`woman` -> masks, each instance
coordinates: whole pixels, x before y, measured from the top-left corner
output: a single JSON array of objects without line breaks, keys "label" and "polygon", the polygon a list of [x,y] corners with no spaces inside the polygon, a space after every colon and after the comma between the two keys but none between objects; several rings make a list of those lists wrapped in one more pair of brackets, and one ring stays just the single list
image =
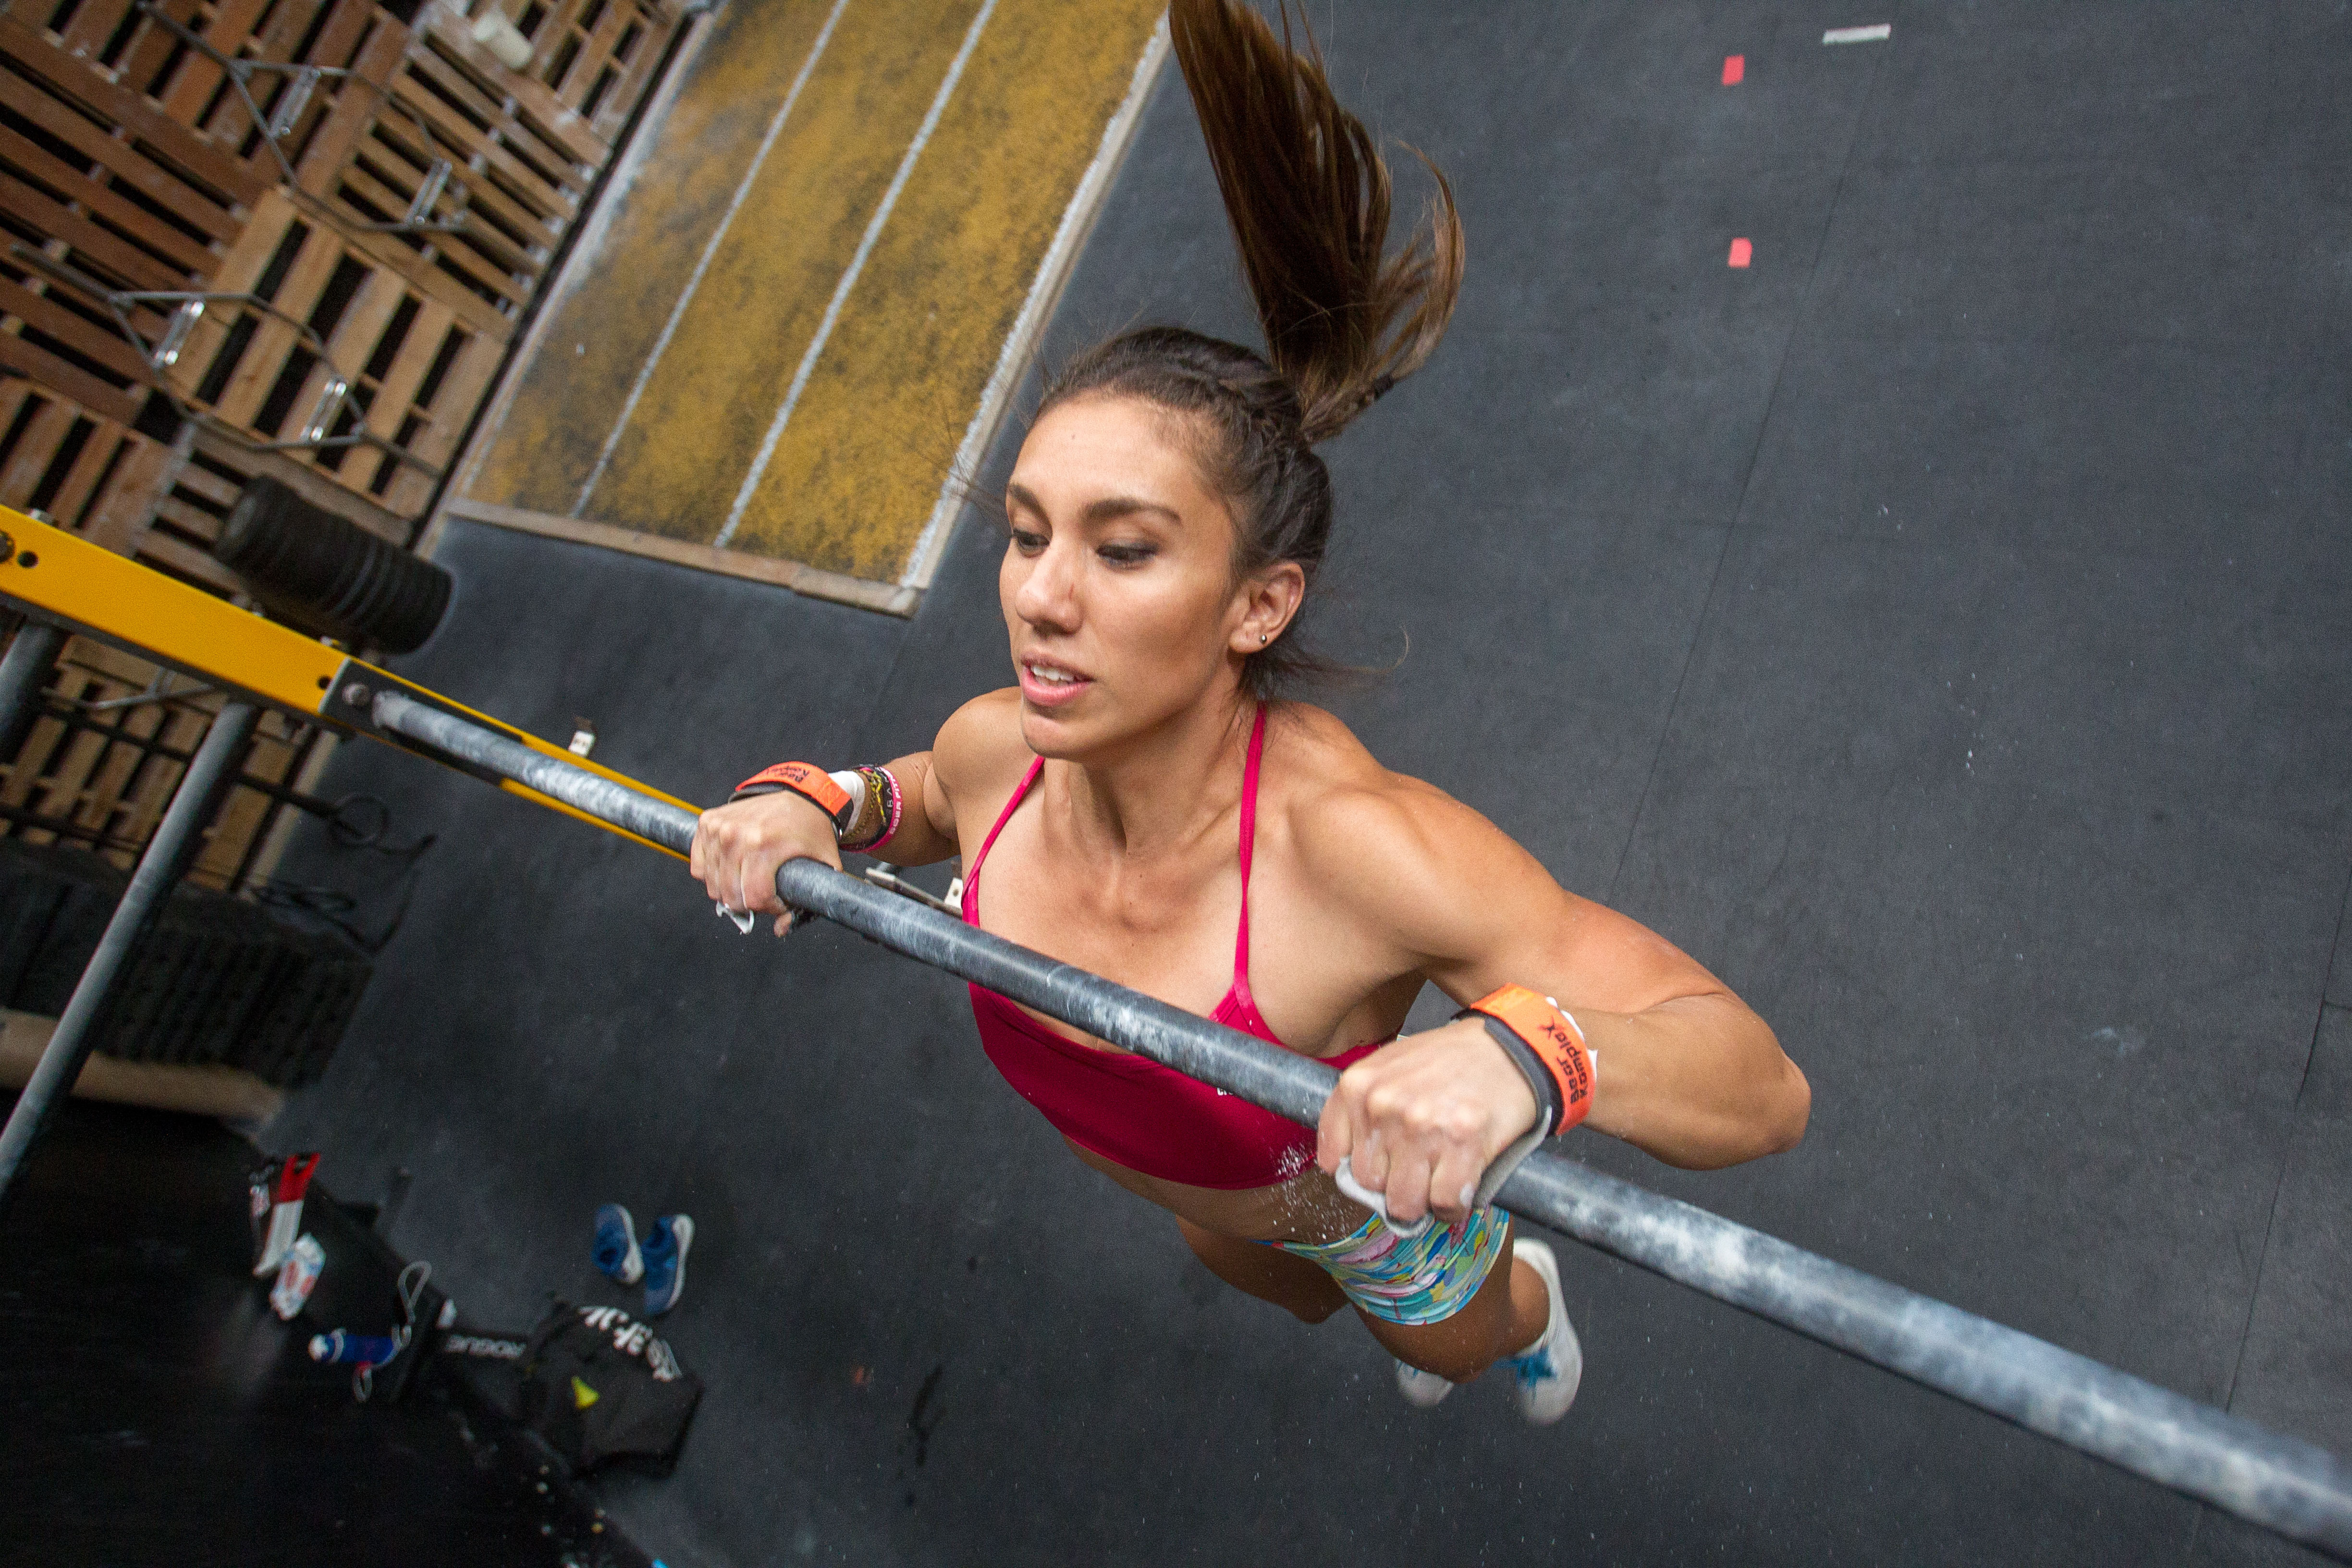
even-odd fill
[{"label": "woman", "polygon": [[[1311,42],[1297,55],[1234,0],[1176,0],[1170,20],[1270,347],[1267,355],[1172,328],[1128,332],[1077,358],[1050,388],[1010,479],[1000,594],[1019,684],[967,703],[923,753],[832,776],[805,763],[772,767],[699,823],[691,868],[727,910],[778,913],[773,872],[794,856],[838,866],[844,847],[916,865],[964,857],[964,918],[997,934],[1345,1069],[1314,1133],[972,988],[983,1047],[1088,1164],[1172,1214],[1186,1242],[1219,1277],[1313,1323],[1349,1303],[1397,1361],[1402,1392],[1423,1405],[1507,1359],[1529,1418],[1556,1421],[1572,1400],[1582,1363],[1549,1250],[1477,1202],[1482,1179],[1579,1118],[1675,1165],[1717,1167],[1790,1147],[1802,1135],[1810,1091],[1765,1025],[1700,965],[1632,920],[1569,893],[1486,819],[1427,784],[1384,771],[1334,716],[1281,695],[1313,662],[1291,635],[1324,554],[1333,513],[1328,473],[1313,450],[1428,357],[1449,318],[1460,281],[1461,232],[1441,175],[1428,235],[1388,258],[1389,175],[1367,131],[1334,101]],[[1397,1032],[1424,984],[1478,1011],[1408,1038]]]}]

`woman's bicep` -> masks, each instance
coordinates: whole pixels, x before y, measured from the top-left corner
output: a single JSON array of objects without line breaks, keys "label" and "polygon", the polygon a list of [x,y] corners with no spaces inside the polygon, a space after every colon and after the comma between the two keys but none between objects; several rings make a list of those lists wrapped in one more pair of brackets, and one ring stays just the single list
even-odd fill
[{"label": "woman's bicep", "polygon": [[1003,767],[1004,693],[991,693],[965,704],[942,725],[930,750],[908,755],[889,764],[900,780],[906,815],[898,838],[893,839],[888,858],[898,864],[932,864],[961,853],[959,805],[967,791],[985,797],[991,771]]},{"label": "woman's bicep", "polygon": [[929,865],[949,858],[957,852],[952,818],[938,803],[943,796],[936,777],[933,751],[908,753],[885,764],[899,784],[901,805],[899,824],[886,840],[869,851],[888,863],[909,866]]},{"label": "woman's bicep", "polygon": [[928,753],[923,757],[922,784],[919,795],[923,822],[941,847],[941,852],[929,858],[934,861],[960,852],[954,802],[936,766],[932,765],[932,754]]},{"label": "woman's bicep", "polygon": [[1596,1057],[1603,1059],[1587,1123],[1673,1163],[1696,1167],[1727,1164],[1787,1148],[1801,1136],[1811,1097],[1802,1079],[1769,1027],[1698,962],[1631,917],[1565,890],[1537,859],[1478,814],[1429,788],[1404,780],[1397,787],[1363,793],[1322,814],[1332,826],[1313,829],[1319,878],[1381,965],[1417,972],[1463,1005],[1511,984],[1553,997],[1576,1018]]}]

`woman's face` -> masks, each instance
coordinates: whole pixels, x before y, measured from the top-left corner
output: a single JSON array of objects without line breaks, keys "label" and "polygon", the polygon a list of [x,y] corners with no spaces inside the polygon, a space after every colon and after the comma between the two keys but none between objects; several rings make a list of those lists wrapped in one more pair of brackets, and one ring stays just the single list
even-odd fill
[{"label": "woman's face", "polygon": [[1058,405],[1039,419],[1024,444],[1005,495],[1011,532],[1000,572],[1000,595],[1022,693],[1024,739],[1040,755],[1063,758],[1098,755],[1213,698],[1237,689],[1242,659],[1279,631],[1297,605],[1296,566],[1234,581],[1234,523],[1225,500],[1207,481],[1183,438],[1181,416],[1133,397],[1092,396]]}]

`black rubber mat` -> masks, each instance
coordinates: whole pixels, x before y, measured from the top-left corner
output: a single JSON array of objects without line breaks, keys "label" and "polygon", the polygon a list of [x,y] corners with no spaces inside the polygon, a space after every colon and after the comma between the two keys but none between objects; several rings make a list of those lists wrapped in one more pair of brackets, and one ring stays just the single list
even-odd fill
[{"label": "black rubber mat", "polygon": [[[1758,1004],[1814,1085],[1812,1131],[1795,1152],[1729,1173],[1685,1176],[1583,1133],[1576,1155],[2296,1434],[2347,1449],[2345,1014],[2323,1009],[2352,861],[2352,568],[2344,101],[2332,76],[2352,37],[2340,8],[1983,5],[1439,7],[1370,0],[1314,9],[1342,92],[1454,174],[1469,237],[1469,286],[1447,346],[1330,451],[1343,494],[1327,643],[1393,674],[1339,704],[1381,756],[1486,811],[1572,886],[1650,921]],[[1308,1330],[1211,1281],[1162,1218],[1079,1166],[982,1059],[958,986],[822,927],[781,948],[719,923],[676,865],[406,759],[348,748],[326,789],[373,788],[409,830],[443,833],[341,1054],[272,1136],[418,1173],[398,1240],[486,1318],[526,1320],[540,1290],[585,1295],[593,1207],[691,1211],[699,1227],[686,1301],[665,1330],[710,1388],[677,1476],[607,1486],[608,1506],[669,1562],[2305,1562],[2299,1550],[1622,1266],[1571,1248],[1566,1284],[1589,1368],[1570,1419],[1530,1433],[1495,1381],[1418,1413],[1353,1323]],[[877,758],[919,744],[959,702],[1005,679],[991,522],[969,516],[911,626],[625,558],[461,524],[440,556],[460,583],[447,625],[406,670],[455,697],[557,738],[593,717],[602,760],[700,800],[777,757]],[[1164,82],[1050,333],[1053,353],[1148,318],[1248,331],[1213,182],[1173,78]],[[352,879],[356,863],[313,838],[289,874]],[[1825,47],[1823,28],[1885,20],[1888,42]]]}]

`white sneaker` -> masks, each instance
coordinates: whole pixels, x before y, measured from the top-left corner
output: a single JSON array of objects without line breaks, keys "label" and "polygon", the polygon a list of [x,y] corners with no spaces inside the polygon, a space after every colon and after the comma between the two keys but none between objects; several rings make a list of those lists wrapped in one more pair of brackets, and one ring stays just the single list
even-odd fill
[{"label": "white sneaker", "polygon": [[1555,1255],[1546,1242],[1532,1238],[1514,1238],[1514,1258],[1527,1260],[1543,1280],[1549,1296],[1549,1318],[1546,1332],[1531,1347],[1505,1362],[1516,1380],[1515,1394],[1522,1414],[1531,1424],[1549,1425],[1561,1419],[1571,1406],[1580,1383],[1582,1362],[1580,1343],[1566,1314]]},{"label": "white sneaker", "polygon": [[1400,1360],[1396,1363],[1396,1380],[1400,1392],[1409,1404],[1421,1408],[1433,1407],[1452,1393],[1456,1385],[1441,1375],[1424,1371]]}]

